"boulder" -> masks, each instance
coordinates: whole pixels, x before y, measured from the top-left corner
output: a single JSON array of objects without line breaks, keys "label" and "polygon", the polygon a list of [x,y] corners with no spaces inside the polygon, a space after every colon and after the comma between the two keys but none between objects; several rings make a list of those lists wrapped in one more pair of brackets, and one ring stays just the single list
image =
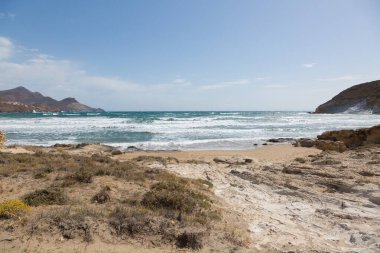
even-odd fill
[{"label": "boulder", "polygon": [[299,147],[311,147],[315,146],[315,140],[306,138],[301,138],[295,141],[297,142],[294,145],[294,146]]},{"label": "boulder", "polygon": [[123,154],[123,152],[119,150],[113,150],[111,153],[111,155],[119,155]]},{"label": "boulder", "polygon": [[322,140],[319,140],[315,141],[315,144],[318,149],[325,151],[332,151],[343,152],[347,150],[347,148],[343,141],[338,141]]}]

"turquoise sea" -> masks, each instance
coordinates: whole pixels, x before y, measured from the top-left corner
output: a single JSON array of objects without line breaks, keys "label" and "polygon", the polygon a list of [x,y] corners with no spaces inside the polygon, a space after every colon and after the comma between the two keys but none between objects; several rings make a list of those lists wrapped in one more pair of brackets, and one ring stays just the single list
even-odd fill
[{"label": "turquoise sea", "polygon": [[326,130],[355,128],[372,126],[380,123],[380,115],[342,114],[310,114],[306,112],[275,112],[254,111],[250,112],[116,112],[94,113],[10,113],[0,114],[0,129],[7,133],[8,144],[15,144],[52,145],[56,143],[101,143],[124,148],[132,146],[148,150],[187,150],[218,149],[246,149],[253,148],[255,144],[263,144],[267,139],[283,137],[287,138],[314,137]]}]

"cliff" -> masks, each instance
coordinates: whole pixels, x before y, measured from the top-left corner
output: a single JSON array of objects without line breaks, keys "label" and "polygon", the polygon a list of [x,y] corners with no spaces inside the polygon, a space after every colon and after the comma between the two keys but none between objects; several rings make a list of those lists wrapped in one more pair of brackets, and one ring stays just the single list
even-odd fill
[{"label": "cliff", "polygon": [[76,99],[72,98],[68,98],[58,101],[50,97],[43,96],[40,92],[33,92],[21,86],[16,88],[8,90],[0,91],[0,112],[31,112],[35,111],[54,112],[64,111],[71,112],[103,112],[104,110],[97,108],[93,108],[83,104],[79,103]]},{"label": "cliff", "polygon": [[351,87],[343,91],[337,95],[327,102],[317,107],[314,113],[367,113],[380,114],[380,80],[359,84]]}]

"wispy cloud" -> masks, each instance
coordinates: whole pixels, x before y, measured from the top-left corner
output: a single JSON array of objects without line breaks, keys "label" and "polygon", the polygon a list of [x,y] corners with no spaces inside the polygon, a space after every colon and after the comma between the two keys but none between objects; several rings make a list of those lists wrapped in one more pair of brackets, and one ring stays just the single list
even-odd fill
[{"label": "wispy cloud", "polygon": [[182,84],[187,82],[188,81],[182,78],[176,78],[178,79],[174,79],[173,82],[173,83],[178,84]]},{"label": "wispy cloud", "polygon": [[12,43],[8,38],[0,36],[0,60],[9,58],[11,56],[13,48],[13,44]]},{"label": "wispy cloud", "polygon": [[322,78],[318,80],[320,81],[332,82],[339,81],[347,81],[360,79],[360,77],[351,75],[343,75],[345,76],[334,77],[326,78]]},{"label": "wispy cloud", "polygon": [[0,19],[9,19],[13,20],[16,16],[14,13],[4,12],[0,12]]},{"label": "wispy cloud", "polygon": [[[100,94],[107,92],[123,92],[141,90],[141,86],[119,77],[108,77],[90,74],[69,60],[61,60],[49,55],[40,53],[38,50],[29,50],[13,44],[12,41],[5,37],[0,37],[0,74],[1,78],[0,83],[0,88],[11,88],[17,85],[23,85],[30,86],[41,91],[50,91],[53,93],[59,92],[68,93],[80,92],[84,93],[88,90],[95,91]],[[24,60],[20,61],[14,61],[12,57],[21,55]]]},{"label": "wispy cloud", "polygon": [[286,85],[278,84],[267,84],[269,85],[265,85],[262,87],[269,88],[283,88],[288,87]]},{"label": "wispy cloud", "polygon": [[301,65],[306,68],[312,68],[318,63],[307,63],[305,64]]},{"label": "wispy cloud", "polygon": [[224,88],[236,86],[248,84],[251,82],[247,79],[238,79],[240,80],[229,81],[221,82],[216,84],[204,85],[200,87],[200,89],[205,90],[210,90]]},{"label": "wispy cloud", "polygon": [[258,81],[262,81],[270,79],[270,77],[257,77],[253,80]]}]

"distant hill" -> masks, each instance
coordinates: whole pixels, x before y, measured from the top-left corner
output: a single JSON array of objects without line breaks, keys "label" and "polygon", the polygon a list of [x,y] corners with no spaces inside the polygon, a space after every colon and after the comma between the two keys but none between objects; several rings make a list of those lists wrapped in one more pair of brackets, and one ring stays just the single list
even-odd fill
[{"label": "distant hill", "polygon": [[31,112],[35,111],[52,112],[66,111],[67,112],[103,112],[104,110],[97,108],[93,108],[86,105],[80,103],[74,98],[66,98],[60,101],[58,101],[50,97],[43,96],[40,92],[33,92],[21,86],[16,88],[8,90],[0,91],[0,112]]},{"label": "distant hill", "polygon": [[327,102],[317,107],[314,113],[367,113],[380,114],[380,80],[359,84],[351,87],[343,91],[337,95]]}]

